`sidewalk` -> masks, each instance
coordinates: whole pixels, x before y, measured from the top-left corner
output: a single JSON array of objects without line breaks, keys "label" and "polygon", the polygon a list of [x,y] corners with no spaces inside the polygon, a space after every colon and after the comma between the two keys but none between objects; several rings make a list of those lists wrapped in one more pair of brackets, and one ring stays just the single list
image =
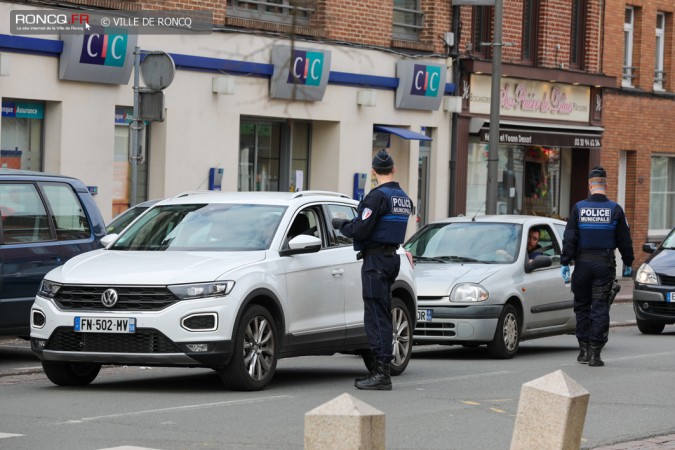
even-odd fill
[{"label": "sidewalk", "polygon": [[632,302],[633,298],[633,288],[634,282],[632,278],[619,278],[618,280],[621,287],[620,291],[615,298],[615,302]]}]

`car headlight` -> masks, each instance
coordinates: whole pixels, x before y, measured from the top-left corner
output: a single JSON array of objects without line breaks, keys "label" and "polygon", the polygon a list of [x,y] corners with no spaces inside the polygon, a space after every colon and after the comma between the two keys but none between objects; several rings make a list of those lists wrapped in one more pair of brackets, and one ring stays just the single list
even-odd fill
[{"label": "car headlight", "polygon": [[47,298],[54,298],[62,286],[62,284],[57,283],[44,279],[43,279],[40,286],[38,291],[38,295]]},{"label": "car headlight", "polygon": [[211,297],[225,296],[229,294],[235,285],[235,281],[218,281],[218,282],[191,284],[176,285],[168,286],[168,289],[181,300],[193,299]]},{"label": "car headlight", "polygon": [[659,284],[658,279],[654,271],[649,264],[643,263],[638,270],[636,274],[635,281],[644,284],[655,285]]},{"label": "car headlight", "polygon": [[450,302],[479,302],[486,301],[489,297],[488,291],[480,285],[471,283],[460,283],[453,288],[450,295]]}]

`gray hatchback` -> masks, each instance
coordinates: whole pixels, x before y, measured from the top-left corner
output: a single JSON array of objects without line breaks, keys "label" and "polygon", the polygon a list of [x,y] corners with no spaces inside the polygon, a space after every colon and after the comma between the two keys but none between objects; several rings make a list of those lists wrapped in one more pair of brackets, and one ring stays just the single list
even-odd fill
[{"label": "gray hatchback", "polygon": [[[472,219],[464,217],[452,218],[429,224],[416,233],[405,245],[405,249],[412,254],[415,262],[414,274],[417,286],[418,304],[417,326],[413,335],[415,344],[439,344],[473,346],[486,344],[490,353],[496,358],[510,358],[515,355],[522,340],[574,332],[576,324],[570,285],[564,283],[560,275],[561,240],[566,222],[546,217],[500,215],[496,216],[482,216]],[[535,229],[538,233],[538,246],[528,253],[528,235]]]}]

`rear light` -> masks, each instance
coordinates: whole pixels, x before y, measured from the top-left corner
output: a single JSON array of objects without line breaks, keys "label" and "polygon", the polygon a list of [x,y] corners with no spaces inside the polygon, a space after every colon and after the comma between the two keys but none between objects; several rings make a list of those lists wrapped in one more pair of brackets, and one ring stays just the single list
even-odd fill
[{"label": "rear light", "polygon": [[406,251],[405,253],[410,263],[411,267],[414,267],[414,263],[412,254],[410,252]]}]

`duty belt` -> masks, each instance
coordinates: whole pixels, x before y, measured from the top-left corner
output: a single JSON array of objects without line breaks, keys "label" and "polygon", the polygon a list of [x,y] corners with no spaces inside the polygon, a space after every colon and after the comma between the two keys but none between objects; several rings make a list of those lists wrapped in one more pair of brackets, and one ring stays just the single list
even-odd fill
[{"label": "duty belt", "polygon": [[614,253],[608,254],[603,254],[587,252],[581,251],[577,258],[579,260],[602,262],[609,262],[615,259]]},{"label": "duty belt", "polygon": [[398,244],[386,244],[384,245],[380,245],[367,248],[362,250],[357,253],[357,260],[359,260],[366,256],[381,254],[388,256],[394,256],[399,246]]}]

